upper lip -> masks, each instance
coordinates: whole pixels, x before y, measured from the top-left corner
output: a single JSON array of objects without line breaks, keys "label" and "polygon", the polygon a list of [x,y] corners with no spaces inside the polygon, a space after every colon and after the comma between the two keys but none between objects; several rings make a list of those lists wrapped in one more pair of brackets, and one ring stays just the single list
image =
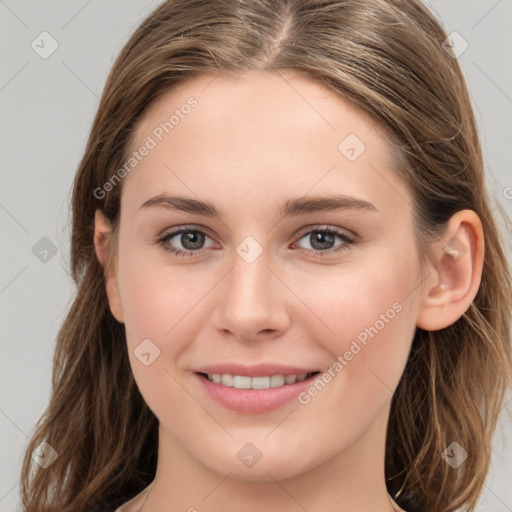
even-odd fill
[{"label": "upper lip", "polygon": [[197,368],[195,371],[199,373],[220,374],[228,374],[254,377],[261,376],[284,375],[298,375],[306,373],[315,372],[319,371],[318,368],[308,368],[270,363],[264,363],[248,366],[237,363],[219,363]]}]

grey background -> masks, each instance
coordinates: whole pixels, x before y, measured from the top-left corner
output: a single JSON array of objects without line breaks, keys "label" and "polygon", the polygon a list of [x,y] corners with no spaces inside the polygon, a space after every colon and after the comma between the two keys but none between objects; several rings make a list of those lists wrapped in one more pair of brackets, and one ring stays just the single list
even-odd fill
[{"label": "grey background", "polygon": [[[48,402],[51,386],[51,367],[57,333],[74,293],[74,286],[68,273],[69,249],[69,205],[72,180],[83,151],[104,82],[115,57],[135,27],[161,0],[137,0],[23,1],[0,0],[0,48],[2,65],[0,71],[0,150],[1,160],[0,216],[2,243],[0,273],[1,353],[0,366],[1,396],[0,407],[0,512],[14,511],[17,507],[21,458],[32,429]],[[458,57],[466,77],[479,124],[490,186],[510,217],[512,210],[511,168],[512,98],[511,34],[512,0],[433,0],[427,3],[449,33],[456,31],[468,42],[469,48]],[[512,512],[512,394],[509,390],[494,442],[495,454],[477,512]],[[44,60],[30,46],[44,30],[58,42],[58,49]]]}]

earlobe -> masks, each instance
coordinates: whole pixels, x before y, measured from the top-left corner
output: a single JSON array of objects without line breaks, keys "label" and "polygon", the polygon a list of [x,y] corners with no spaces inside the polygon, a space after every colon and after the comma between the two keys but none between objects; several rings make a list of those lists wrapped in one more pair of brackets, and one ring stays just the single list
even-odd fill
[{"label": "earlobe", "polygon": [[112,260],[110,252],[115,249],[112,246],[112,228],[110,223],[102,211],[98,208],[95,212],[94,244],[96,254],[99,261],[104,270],[104,276],[107,295],[111,312],[118,322],[123,323],[124,319],[121,301],[116,273],[111,262]]},{"label": "earlobe", "polygon": [[455,213],[451,218],[445,236],[439,241],[434,264],[435,268],[427,278],[422,289],[417,320],[417,326],[425,330],[432,331],[442,329],[456,322],[467,310],[477,294],[480,284],[484,258],[484,236],[480,218],[473,210],[463,210]]}]

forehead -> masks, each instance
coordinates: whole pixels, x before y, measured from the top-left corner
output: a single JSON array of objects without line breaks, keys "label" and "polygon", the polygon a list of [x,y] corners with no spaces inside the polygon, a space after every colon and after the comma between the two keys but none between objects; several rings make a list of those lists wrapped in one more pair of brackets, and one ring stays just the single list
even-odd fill
[{"label": "forehead", "polygon": [[141,201],[151,193],[160,193],[175,188],[203,197],[224,192],[231,195],[257,189],[262,191],[261,198],[293,191],[295,196],[335,189],[342,193],[373,197],[378,204],[390,196],[382,193],[383,188],[392,187],[399,196],[399,188],[404,186],[392,170],[393,162],[380,125],[374,117],[316,81],[292,72],[251,72],[243,75],[202,75],[181,83],[151,104],[138,123],[130,151],[136,151],[150,140],[152,148],[127,177],[131,196]]},{"label": "forehead", "polygon": [[[337,93],[309,77],[304,76],[289,70],[283,71],[254,71],[241,74],[203,74],[184,81],[162,95],[148,107],[136,127],[134,143],[140,142],[143,135],[151,132],[162,122],[171,121],[173,131],[184,118],[201,118],[201,121],[224,126],[225,131],[236,130],[243,121],[252,123],[254,129],[261,126],[267,134],[277,131],[272,127],[289,125],[292,121],[298,128],[316,126],[319,130],[336,131],[350,127],[353,131],[362,133],[378,126],[378,120],[369,113],[357,107]],[[190,102],[197,103],[193,108],[189,108]],[[264,125],[271,121],[271,125]]]}]

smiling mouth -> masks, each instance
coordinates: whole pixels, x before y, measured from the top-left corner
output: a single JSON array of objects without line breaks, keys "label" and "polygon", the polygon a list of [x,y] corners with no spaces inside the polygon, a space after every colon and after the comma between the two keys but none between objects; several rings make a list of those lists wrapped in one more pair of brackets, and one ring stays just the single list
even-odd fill
[{"label": "smiling mouth", "polygon": [[198,372],[199,375],[208,380],[221,386],[247,390],[248,389],[261,390],[286,386],[300,382],[318,375],[321,371],[317,371],[296,375],[272,375],[252,377],[243,375],[224,374],[214,373],[204,373]]}]

